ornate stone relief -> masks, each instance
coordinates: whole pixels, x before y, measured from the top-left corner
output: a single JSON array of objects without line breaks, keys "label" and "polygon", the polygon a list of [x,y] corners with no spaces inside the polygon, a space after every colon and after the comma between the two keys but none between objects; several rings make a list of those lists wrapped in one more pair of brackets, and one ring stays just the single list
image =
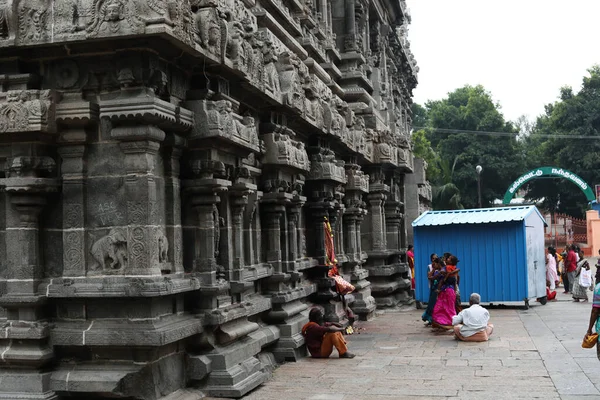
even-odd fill
[{"label": "ornate stone relief", "polygon": [[359,191],[364,193],[368,193],[369,189],[369,176],[362,171],[358,165],[354,164],[346,164],[346,172],[347,182],[345,190],[348,191]]},{"label": "ornate stone relief", "polygon": [[346,175],[344,167],[344,161],[336,160],[334,151],[322,149],[319,152],[311,156],[311,169],[308,175],[308,179],[313,180],[328,180],[340,183],[346,183]]},{"label": "ornate stone relief", "polygon": [[17,91],[0,92],[0,133],[38,131],[53,131],[55,128],[54,113],[54,96],[51,90],[23,90]]},{"label": "ornate stone relief", "polygon": [[136,2],[132,0],[94,0],[92,10],[91,21],[86,28],[89,37],[102,36],[108,36],[134,34],[144,33],[145,27],[145,23],[141,17],[139,8]]},{"label": "ornate stone relief", "polygon": [[401,164],[411,169],[408,154],[410,146],[406,137],[392,133],[389,129],[378,131],[371,131],[372,138],[374,147],[373,162],[377,164],[391,164],[395,166]]},{"label": "ornate stone relief", "polygon": [[41,174],[53,173],[56,169],[56,162],[51,157],[45,156],[19,156],[17,157],[8,158],[6,162],[6,170],[10,178],[16,178],[35,177]]},{"label": "ornate stone relief", "polygon": [[[48,39],[51,28],[49,25],[50,3],[48,0],[43,0],[23,1],[17,2],[14,0],[17,4],[18,38],[19,42],[40,42]],[[11,2],[9,0],[7,4]]]},{"label": "ornate stone relief", "polygon": [[127,267],[127,260],[128,256],[127,247],[127,239],[125,234],[120,230],[116,229],[112,229],[107,235],[97,240],[92,246],[90,252],[99,268],[104,271],[108,271],[121,270]]},{"label": "ornate stone relief", "polygon": [[169,244],[168,240],[166,236],[162,230],[158,230],[156,233],[157,246],[158,252],[158,262],[161,264],[168,263],[168,258]]},{"label": "ornate stone relief", "polygon": [[191,138],[200,137],[212,137],[216,136],[228,139],[250,150],[259,152],[260,148],[258,137],[258,129],[254,118],[249,113],[242,116],[236,114],[233,110],[233,103],[228,100],[200,100],[189,103],[190,108],[196,112],[196,126],[192,133]]},{"label": "ornate stone relief", "polygon": [[296,54],[289,52],[283,52],[279,57],[278,69],[283,103],[288,106],[294,109],[299,113],[304,114],[305,108],[305,99],[304,86],[308,81],[309,74],[308,69],[304,63],[300,60]]},{"label": "ornate stone relief", "polygon": [[0,0],[0,40],[14,40],[16,35],[16,22],[13,17],[13,0]]},{"label": "ornate stone relief", "polygon": [[257,55],[253,46],[257,29],[255,17],[251,14],[240,20],[230,21],[228,30],[229,35],[226,50],[226,57],[232,62],[234,67],[248,76],[251,81],[259,81],[260,71],[258,64]]},{"label": "ornate stone relief", "polygon": [[264,35],[262,52],[263,56],[262,60],[264,64],[264,78],[263,80],[266,91],[276,96],[278,96],[281,90],[279,78],[279,75],[276,64],[278,60],[278,57],[272,41],[268,35]]},{"label": "ornate stone relief", "polygon": [[282,132],[278,132],[268,133],[261,136],[265,144],[266,150],[265,156],[263,162],[264,164],[287,165],[305,171],[310,170],[310,165],[305,147],[303,142],[293,139],[291,131],[282,130]]},{"label": "ornate stone relief", "polygon": [[195,8],[195,19],[196,27],[199,33],[200,43],[202,47],[215,56],[221,58],[225,56],[226,49],[228,38],[228,24],[227,20],[230,16],[229,11],[219,7],[220,2],[217,0],[197,0],[191,3],[194,10]]}]

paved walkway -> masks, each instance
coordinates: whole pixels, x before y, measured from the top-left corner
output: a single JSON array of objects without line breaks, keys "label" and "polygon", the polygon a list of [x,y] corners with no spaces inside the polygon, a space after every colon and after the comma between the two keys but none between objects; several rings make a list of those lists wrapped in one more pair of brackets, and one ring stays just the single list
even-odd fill
[{"label": "paved walkway", "polygon": [[581,349],[581,342],[587,328],[591,305],[587,303],[574,303],[566,296],[561,294],[559,300],[543,306],[535,305],[528,310],[499,308],[490,310],[495,329],[492,339],[486,343],[459,343],[446,333],[434,333],[420,321],[421,311],[412,309],[381,313],[373,321],[361,323],[361,333],[348,337],[349,347],[358,356],[351,360],[330,359],[326,360],[304,359],[296,363],[287,363],[276,370],[271,380],[244,398],[257,400],[284,399],[339,400],[384,399],[388,400],[429,399],[475,399],[480,400],[531,399],[536,398],[573,400],[578,399],[600,399],[600,362],[597,358],[595,349]]}]

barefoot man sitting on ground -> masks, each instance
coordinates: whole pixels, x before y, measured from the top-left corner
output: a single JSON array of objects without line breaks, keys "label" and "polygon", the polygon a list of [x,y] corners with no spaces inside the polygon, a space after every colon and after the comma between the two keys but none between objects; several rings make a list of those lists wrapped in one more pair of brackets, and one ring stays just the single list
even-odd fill
[{"label": "barefoot man sitting on ground", "polygon": [[456,339],[471,342],[483,342],[488,340],[493,331],[493,325],[489,323],[490,316],[488,311],[484,308],[480,306],[480,295],[476,293],[472,293],[469,300],[470,307],[462,311],[457,315],[453,317],[452,322]]},{"label": "barefoot man sitting on ground", "polygon": [[313,358],[327,358],[331,355],[334,346],[337,350],[340,358],[354,358],[355,355],[347,351],[346,342],[342,334],[344,330],[339,324],[331,323],[324,323],[324,318],[323,313],[320,309],[315,307],[309,312],[309,322],[302,327],[302,334],[304,335],[307,347],[310,353]]}]

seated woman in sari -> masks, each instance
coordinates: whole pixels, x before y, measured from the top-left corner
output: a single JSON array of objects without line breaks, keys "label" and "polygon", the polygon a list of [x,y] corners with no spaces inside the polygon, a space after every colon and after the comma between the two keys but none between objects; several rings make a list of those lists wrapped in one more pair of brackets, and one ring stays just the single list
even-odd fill
[{"label": "seated woman in sari", "polygon": [[422,320],[428,324],[428,325],[432,323],[432,319],[433,311],[438,295],[437,291],[438,281],[440,280],[441,276],[442,263],[435,253],[431,255],[431,264],[428,273],[428,277],[430,284],[430,293],[428,301],[426,310],[422,315]]},{"label": "seated woman in sari", "polygon": [[433,319],[432,326],[434,327],[446,329],[453,329],[452,323],[452,319],[456,314],[456,294],[455,289],[457,282],[457,277],[460,270],[455,267],[458,260],[455,256],[450,256],[447,261],[446,266],[442,269],[440,282],[438,284],[438,294],[436,303],[434,307],[432,319]]}]

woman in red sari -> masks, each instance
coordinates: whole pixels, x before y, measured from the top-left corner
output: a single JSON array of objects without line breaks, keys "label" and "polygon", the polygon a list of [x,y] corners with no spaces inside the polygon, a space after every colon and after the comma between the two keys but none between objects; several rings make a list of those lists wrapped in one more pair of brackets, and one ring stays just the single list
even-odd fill
[{"label": "woman in red sari", "polygon": [[450,256],[447,260],[446,265],[442,271],[442,278],[438,286],[438,297],[433,312],[433,321],[432,326],[445,329],[452,329],[452,317],[456,315],[456,296],[455,287],[457,283],[457,278],[459,271],[456,266],[458,259],[454,256]]},{"label": "woman in red sari", "polygon": [[414,247],[413,245],[409,245],[406,253],[407,257],[407,261],[410,269],[411,275],[411,290],[415,290],[416,285],[415,284],[415,264]]}]

